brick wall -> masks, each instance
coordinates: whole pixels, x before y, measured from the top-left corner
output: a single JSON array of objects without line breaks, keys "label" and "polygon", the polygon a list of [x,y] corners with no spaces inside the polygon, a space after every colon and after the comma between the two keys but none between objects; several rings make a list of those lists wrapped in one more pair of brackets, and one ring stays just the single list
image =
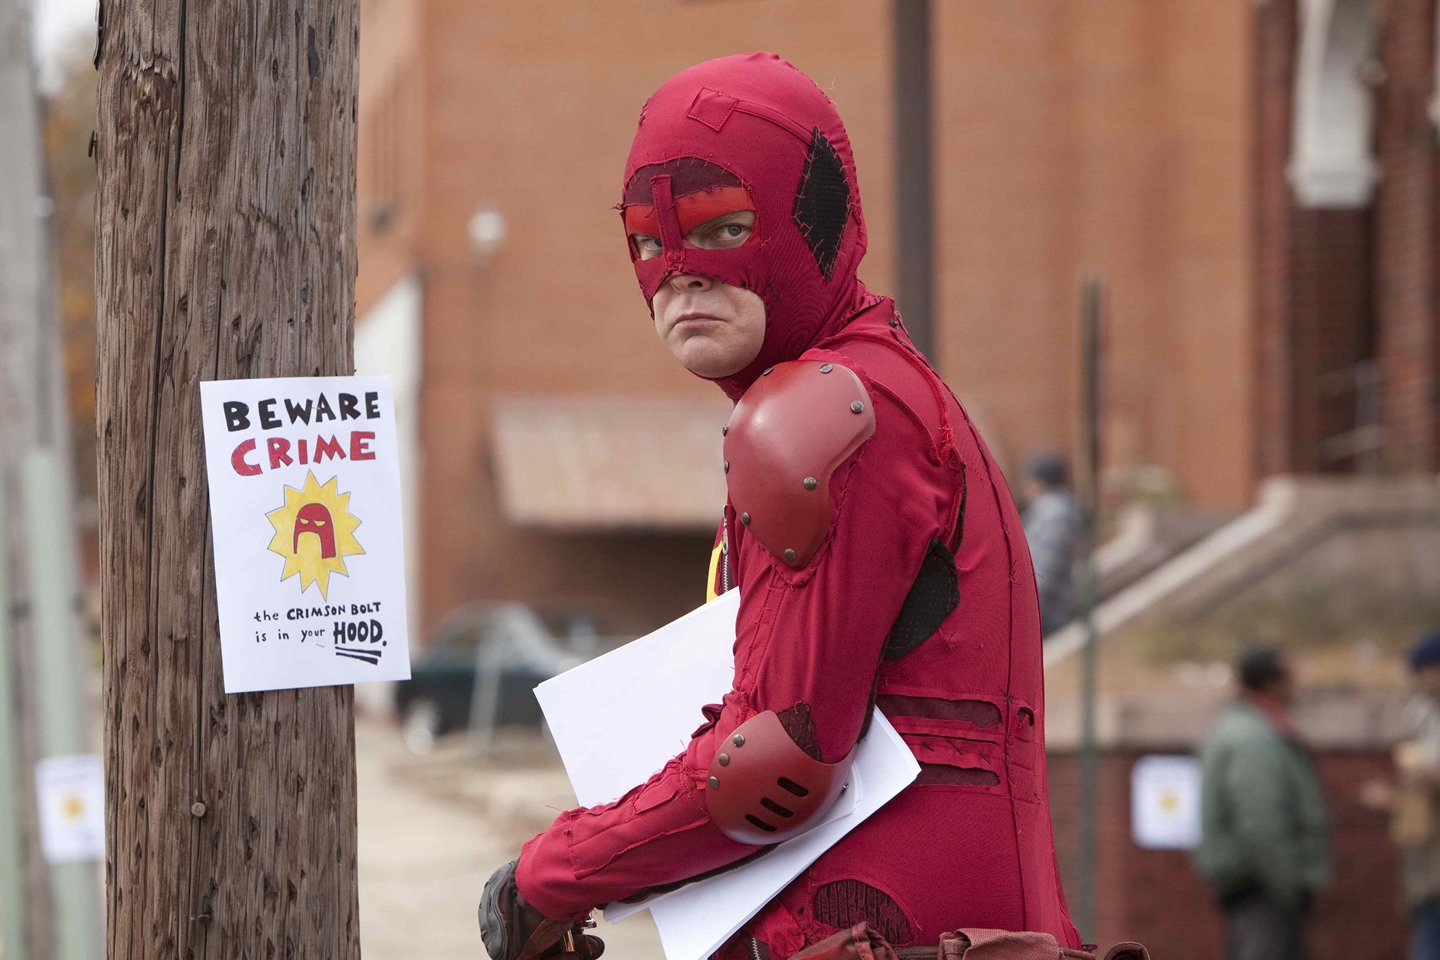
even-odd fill
[{"label": "brick wall", "polygon": [[1291,213],[1290,312],[1290,356],[1292,407],[1289,472],[1345,472],[1354,468],[1354,458],[1326,444],[1355,428],[1357,422],[1353,370],[1372,355],[1373,311],[1371,217],[1370,209],[1295,209]]},{"label": "brick wall", "polygon": [[1252,363],[1249,82],[1250,1],[1182,0],[1154,3],[1104,0],[1059,4],[974,0],[935,4],[937,358],[943,375],[994,431],[987,438],[1010,475],[1036,449],[1073,450],[1079,389],[1079,276],[1091,272],[1105,279],[1105,466],[1158,464],[1168,469],[1186,495],[1205,506],[1242,507],[1252,486]]},{"label": "brick wall", "polygon": [[[775,49],[809,72],[836,100],[854,143],[871,242],[861,275],[874,290],[889,291],[894,257],[889,3],[783,0],[744,4],[636,0],[631,16],[616,18],[596,5],[477,4],[469,0],[365,0],[360,108],[362,129],[359,305],[362,313],[399,277],[414,272],[423,284],[424,324],[419,529],[423,543],[419,605],[428,623],[456,604],[481,597],[614,597],[649,626],[689,604],[709,549],[704,537],[567,537],[517,532],[500,517],[490,473],[490,419],[497,397],[587,393],[689,399],[714,390],[677,370],[651,330],[610,209],[639,105],[666,75],[704,58],[745,50]],[[1249,177],[1249,0],[1176,0],[1162,4],[1091,0],[1079,5],[976,0],[934,5],[938,363],[981,422],[996,453],[1012,469],[1038,447],[1072,449],[1077,384],[1078,273],[1096,269],[1108,279],[1107,455],[1113,465],[1160,464],[1202,505],[1240,509],[1252,488]],[[466,222],[481,203],[503,213],[510,230],[502,250],[483,265],[467,249]]]},{"label": "brick wall", "polygon": [[[1097,930],[1081,934],[1104,945],[1128,938],[1144,943],[1154,957],[1166,960],[1211,960],[1224,954],[1221,915],[1193,868],[1188,852],[1141,850],[1132,842],[1130,831],[1130,771],[1140,753],[1117,751],[1102,756],[1099,783],[1098,857],[1096,895]],[[1359,786],[1370,779],[1390,777],[1392,770],[1388,750],[1353,751],[1331,750],[1319,754],[1320,771],[1331,813],[1334,875],[1331,885],[1317,898],[1308,931],[1309,960],[1342,960],[1404,956],[1407,930],[1400,906],[1399,857],[1388,839],[1386,818],[1365,810],[1358,801]],[[1076,753],[1054,753],[1049,758],[1051,802],[1061,871],[1073,910],[1075,902],[1078,832],[1078,766]]]},{"label": "brick wall", "polygon": [[1437,228],[1436,129],[1428,114],[1434,83],[1435,4],[1426,0],[1375,0],[1378,39],[1375,73],[1375,155],[1382,173],[1374,201],[1364,210],[1300,210],[1284,174],[1289,158],[1298,33],[1296,0],[1263,0],[1255,6],[1254,175],[1257,258],[1255,292],[1259,434],[1255,456],[1261,475],[1285,472],[1355,469],[1356,459],[1325,455],[1320,443],[1355,425],[1356,396],[1344,373],[1360,360],[1378,359],[1381,369],[1382,466],[1395,471],[1434,470],[1440,463],[1440,336],[1436,314]]},{"label": "brick wall", "polygon": [[1386,466],[1399,470],[1433,470],[1438,466],[1437,369],[1440,347],[1436,313],[1436,128],[1427,114],[1434,86],[1434,0],[1383,0],[1379,4],[1379,59],[1385,73],[1377,103],[1376,148],[1383,175],[1375,204],[1376,276],[1376,307],[1379,324],[1379,349],[1384,381],[1383,412]]},{"label": "brick wall", "polygon": [[1300,39],[1296,0],[1265,0],[1255,5],[1255,81],[1251,108],[1256,152],[1254,168],[1256,260],[1255,287],[1257,398],[1255,413],[1258,425],[1255,459],[1261,474],[1350,470],[1355,459],[1326,452],[1324,442],[1354,428],[1356,421],[1356,402],[1349,371],[1374,353],[1374,317],[1372,212],[1368,210],[1300,209],[1285,173],[1291,157],[1295,74]]}]

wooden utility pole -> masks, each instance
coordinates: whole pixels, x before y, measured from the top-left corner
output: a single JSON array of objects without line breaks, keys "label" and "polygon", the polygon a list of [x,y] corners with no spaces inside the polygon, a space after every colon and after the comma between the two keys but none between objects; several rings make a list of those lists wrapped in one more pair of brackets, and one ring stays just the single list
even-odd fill
[{"label": "wooden utility pole", "polygon": [[242,957],[359,958],[353,702],[349,686],[227,696],[223,691],[198,386],[200,380],[351,373],[354,301],[358,0],[104,0],[99,54],[97,256],[99,374],[97,395],[107,798],[107,941],[110,960]]}]

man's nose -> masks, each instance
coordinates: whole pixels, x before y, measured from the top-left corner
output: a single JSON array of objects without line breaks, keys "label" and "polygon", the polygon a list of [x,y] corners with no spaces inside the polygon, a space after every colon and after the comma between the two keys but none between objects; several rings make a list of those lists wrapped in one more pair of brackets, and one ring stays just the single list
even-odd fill
[{"label": "man's nose", "polygon": [[668,281],[677,292],[704,292],[712,288],[715,282],[713,278],[701,275],[687,274],[677,274]]}]

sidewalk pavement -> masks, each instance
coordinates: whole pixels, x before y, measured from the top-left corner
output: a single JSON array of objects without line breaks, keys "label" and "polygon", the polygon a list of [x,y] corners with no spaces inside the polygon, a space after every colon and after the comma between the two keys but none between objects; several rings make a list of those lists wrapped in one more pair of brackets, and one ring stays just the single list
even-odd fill
[{"label": "sidewalk pavement", "polygon": [[[441,742],[434,753],[421,757],[407,752],[394,723],[358,715],[356,721],[358,791],[360,931],[364,960],[485,960],[475,912],[483,886],[494,869],[516,855],[523,842],[576,802],[552,745],[537,736],[501,739],[486,760],[477,758],[460,737]],[[647,912],[618,925],[600,924],[608,960],[664,960],[657,933]]]}]

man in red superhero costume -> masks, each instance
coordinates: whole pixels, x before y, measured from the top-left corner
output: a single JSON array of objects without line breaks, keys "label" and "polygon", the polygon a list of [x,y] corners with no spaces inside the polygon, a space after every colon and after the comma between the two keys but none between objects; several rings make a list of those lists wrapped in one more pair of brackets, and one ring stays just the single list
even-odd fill
[{"label": "man in red superhero costume", "polygon": [[782,762],[819,778],[844,769],[877,704],[911,747],[923,770],[915,783],[838,843],[743,927],[719,956],[788,958],[806,946],[863,920],[896,946],[931,944],[958,927],[1038,931],[1078,948],[1057,875],[1045,774],[1041,637],[1035,580],[1018,516],[1004,479],[960,404],[910,341],[892,301],[868,292],[856,277],[867,239],[850,144],[835,107],[808,77],[773,54],[706,61],[671,78],[645,104],[628,161],[621,210],[637,275],[662,339],[687,369],[717,383],[736,404],[724,440],[728,491],[715,589],[740,589],[733,688],[678,757],[615,803],[564,813],[488,883],[480,917],[493,960],[527,960],[568,950],[594,956],[594,937],[567,948],[561,941],[592,908],[726,867],[758,851],[791,811],[748,817],[720,803],[745,786],[729,764],[779,720]]}]

